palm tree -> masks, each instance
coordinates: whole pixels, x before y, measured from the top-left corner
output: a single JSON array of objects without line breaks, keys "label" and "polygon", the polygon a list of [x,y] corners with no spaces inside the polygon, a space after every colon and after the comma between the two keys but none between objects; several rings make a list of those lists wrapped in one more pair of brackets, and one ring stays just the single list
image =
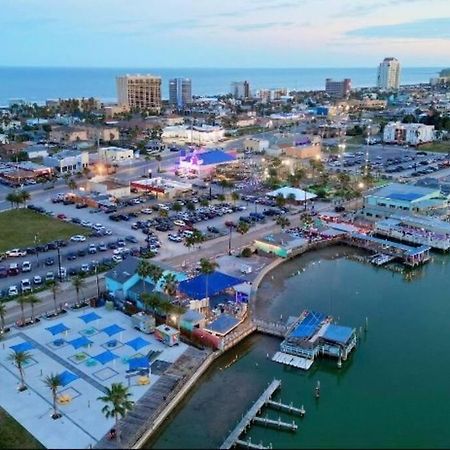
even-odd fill
[{"label": "palm tree", "polygon": [[283,207],[285,205],[286,201],[286,200],[281,192],[276,196],[276,200],[275,198],[278,207]]},{"label": "palm tree", "polygon": [[183,208],[181,204],[178,202],[174,202],[171,207],[172,210],[176,212],[180,212]]},{"label": "palm tree", "polygon": [[143,292],[140,296],[142,302],[144,306],[144,310],[148,313],[149,309],[151,309],[154,313],[157,307],[158,308],[161,302],[161,297],[160,293],[156,292],[148,293]]},{"label": "palm tree", "polygon": [[194,238],[193,236],[190,236],[186,237],[184,245],[190,250],[195,244],[196,243]]},{"label": "palm tree", "polygon": [[18,301],[21,311],[21,324],[24,325],[25,323],[24,304],[25,306],[26,300],[24,296],[21,296],[17,298],[17,303]]},{"label": "palm tree", "polygon": [[29,362],[31,358],[31,353],[24,351],[19,351],[17,352],[13,352],[8,356],[8,360],[14,364],[17,368],[19,372],[20,381],[19,392],[27,389],[24,379],[24,366]]},{"label": "palm tree", "polygon": [[119,422],[120,417],[124,417],[133,407],[133,402],[130,400],[131,394],[128,389],[121,383],[112,383],[110,388],[106,387],[106,394],[96,399],[106,403],[102,409],[102,413],[108,418],[114,417],[115,421],[115,427],[118,440],[120,443]]},{"label": "palm tree", "polygon": [[219,267],[219,264],[215,261],[211,261],[205,258],[201,258],[200,261],[200,272],[205,275],[205,298],[209,298],[208,295],[208,289],[209,275],[215,271],[215,269]]},{"label": "palm tree", "polygon": [[173,273],[169,272],[163,276],[163,283],[162,288],[164,292],[165,293],[170,296],[174,296],[176,294],[177,286],[177,279],[176,277]]},{"label": "palm tree", "polygon": [[39,303],[41,303],[41,299],[36,296],[37,295],[31,294],[27,294],[29,295],[24,296],[24,301],[30,305],[31,309],[31,319],[33,323],[34,321],[34,306]]},{"label": "palm tree", "polygon": [[165,317],[166,325],[167,323],[167,319],[169,315],[169,313],[173,310],[171,301],[166,300],[162,300],[158,306],[158,310],[162,312],[162,313]]},{"label": "palm tree", "polygon": [[163,269],[162,269],[158,266],[154,264],[149,264],[149,271],[150,271],[149,275],[155,286],[156,286],[158,282],[163,275]]},{"label": "palm tree", "polygon": [[158,165],[157,172],[160,173],[161,171],[161,162],[162,158],[161,155],[156,155],[155,158],[156,161],[158,161]]},{"label": "palm tree", "polygon": [[18,203],[18,196],[17,192],[11,192],[6,196],[6,200],[11,203],[11,208],[15,207],[13,206],[16,205],[17,207]]},{"label": "palm tree", "polygon": [[85,281],[79,274],[72,279],[72,284],[76,291],[77,299],[77,303],[81,302],[80,301],[79,294],[85,285]]},{"label": "palm tree", "polygon": [[146,288],[145,279],[151,275],[151,266],[147,261],[143,260],[141,260],[138,265],[137,269],[137,273],[141,279],[142,278],[144,280],[143,289],[144,293],[146,293]]},{"label": "palm tree", "polygon": [[29,192],[25,190],[22,190],[18,192],[18,200],[20,204],[24,203],[26,206],[26,203],[29,199],[30,201],[31,196]]},{"label": "palm tree", "polygon": [[288,225],[289,227],[290,223],[289,219],[283,216],[278,216],[276,220],[277,225],[279,225],[282,229],[283,231]]},{"label": "palm tree", "polygon": [[50,288],[52,292],[54,304],[55,312],[55,316],[57,313],[57,302],[56,300],[57,294],[60,290],[60,287],[57,281],[55,280],[50,283]]},{"label": "palm tree", "polygon": [[234,191],[231,194],[231,198],[232,198],[234,205],[240,198],[240,194],[238,192]]},{"label": "palm tree", "polygon": [[1,302],[0,300],[0,312],[1,332],[0,334],[3,334],[5,327],[6,306],[3,302]]},{"label": "palm tree", "polygon": [[60,376],[56,374],[52,374],[44,378],[44,383],[50,390],[52,395],[53,413],[51,417],[55,419],[62,417],[62,414],[58,413],[57,406],[57,392],[58,388],[62,386],[62,381]]}]

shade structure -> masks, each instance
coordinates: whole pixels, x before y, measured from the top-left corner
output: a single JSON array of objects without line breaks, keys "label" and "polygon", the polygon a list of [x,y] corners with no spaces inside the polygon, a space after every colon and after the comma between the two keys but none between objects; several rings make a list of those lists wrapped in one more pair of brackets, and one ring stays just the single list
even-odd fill
[{"label": "shade structure", "polygon": [[75,380],[79,378],[79,377],[71,372],[67,371],[63,371],[60,375],[59,373],[59,378],[62,386],[65,386]]},{"label": "shade structure", "polygon": [[93,357],[93,359],[97,360],[99,362],[103,365],[118,358],[119,358],[119,356],[109,351],[106,351],[102,353]]},{"label": "shade structure", "polygon": [[60,323],[53,326],[45,328],[53,335],[55,335],[69,330],[71,328],[69,328],[65,325],[62,323]]},{"label": "shade structure", "polygon": [[141,357],[137,358],[133,358],[128,361],[129,366],[129,370],[133,371],[135,370],[144,369],[148,369],[149,367],[149,361],[147,357]]},{"label": "shade structure", "polygon": [[127,345],[131,347],[136,351],[150,344],[150,342],[140,337],[138,337],[134,339],[125,343]]},{"label": "shade structure", "polygon": [[88,313],[78,317],[86,323],[100,319],[101,319],[101,316],[100,316],[94,312],[90,312],[92,313]]},{"label": "shade structure", "polygon": [[229,288],[243,283],[246,281],[217,271],[207,275],[203,274],[187,280],[181,281],[178,288],[180,292],[193,299],[199,300],[205,298],[207,294],[210,297]]},{"label": "shade structure", "polygon": [[67,342],[75,348],[73,349],[79,349],[77,348],[88,346],[88,345],[93,343],[93,342],[84,336],[82,336],[71,341],[69,341]]},{"label": "shade structure", "polygon": [[101,330],[110,336],[111,336],[120,332],[125,331],[125,329],[116,324],[113,324]]},{"label": "shade structure", "polygon": [[35,348],[33,344],[27,341],[23,341],[25,342],[8,347],[10,348],[17,353],[20,352],[24,352],[32,349]]}]

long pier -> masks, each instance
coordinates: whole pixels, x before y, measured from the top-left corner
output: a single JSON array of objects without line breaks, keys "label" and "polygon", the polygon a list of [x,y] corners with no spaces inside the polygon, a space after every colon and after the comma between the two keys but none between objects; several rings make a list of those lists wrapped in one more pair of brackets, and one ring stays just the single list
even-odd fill
[{"label": "long pier", "polygon": [[284,404],[280,402],[272,401],[274,400],[268,400],[267,405],[280,410],[290,413],[296,414],[302,417],[305,415],[305,410],[303,407],[299,408],[293,406],[292,403],[289,405]]},{"label": "long pier", "polygon": [[280,419],[282,418],[278,418],[278,420],[267,418],[269,417],[259,417],[255,416],[253,419],[253,422],[266,426],[268,426],[276,428],[281,430],[296,431],[298,428],[298,426],[294,421],[290,422],[285,422]]},{"label": "long pier", "polygon": [[[237,443],[241,445],[239,441],[239,436],[248,428],[255,417],[260,411],[264,405],[268,402],[275,391],[279,389],[281,385],[281,380],[274,379],[269,386],[262,394],[248,411],[222,444],[220,449],[229,449],[233,447]],[[255,448],[261,448],[259,447],[252,447]]]},{"label": "long pier", "polygon": [[267,447],[262,444],[263,443],[258,444],[252,443],[250,438],[249,441],[247,441],[239,440],[239,438],[236,442],[236,446],[237,445],[243,448],[253,449],[268,450],[272,449],[272,445],[270,443]]}]

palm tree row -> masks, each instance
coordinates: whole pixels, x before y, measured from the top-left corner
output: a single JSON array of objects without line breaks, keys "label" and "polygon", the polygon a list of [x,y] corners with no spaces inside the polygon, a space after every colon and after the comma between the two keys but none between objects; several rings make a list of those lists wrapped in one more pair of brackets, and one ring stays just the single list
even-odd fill
[{"label": "palm tree row", "polygon": [[144,260],[141,260],[138,265],[137,270],[137,274],[143,279],[144,283],[143,288],[145,294],[146,288],[145,279],[149,277],[155,286],[156,286],[159,281],[163,275],[163,269],[156,265]]},{"label": "palm tree row", "polygon": [[34,321],[34,306],[39,303],[41,303],[41,299],[35,295],[33,294],[26,294],[28,295],[23,295],[17,298],[17,301],[20,307],[21,311],[21,324],[24,325],[25,323],[25,306],[26,304],[30,305],[31,309],[31,319],[33,323]]},{"label": "palm tree row", "polygon": [[15,207],[17,208],[21,205],[26,203],[30,198],[31,197],[29,192],[25,190],[18,190],[11,192],[6,196],[6,200],[11,203],[11,207]]}]

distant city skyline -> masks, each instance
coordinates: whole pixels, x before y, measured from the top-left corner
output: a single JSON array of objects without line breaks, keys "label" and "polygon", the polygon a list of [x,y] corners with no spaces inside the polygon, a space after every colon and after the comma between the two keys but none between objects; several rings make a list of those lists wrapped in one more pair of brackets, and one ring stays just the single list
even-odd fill
[{"label": "distant city skyline", "polygon": [[248,0],[244,3],[238,0],[197,0],[193,1],[179,0],[130,0],[126,2],[119,0],[39,0],[2,0],[2,12],[0,26],[8,44],[3,46],[1,66],[85,67],[226,68],[255,68],[376,67],[383,58],[392,56],[398,59],[403,67],[439,67],[450,65],[450,2],[446,0],[355,0],[345,3],[333,0]]}]

